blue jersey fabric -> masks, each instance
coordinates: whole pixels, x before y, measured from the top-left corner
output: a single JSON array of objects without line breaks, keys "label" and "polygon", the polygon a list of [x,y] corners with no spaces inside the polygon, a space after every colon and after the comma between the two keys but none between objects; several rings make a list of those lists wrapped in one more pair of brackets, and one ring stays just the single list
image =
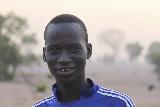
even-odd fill
[{"label": "blue jersey fabric", "polygon": [[68,102],[60,102],[57,97],[56,93],[57,89],[56,84],[52,86],[53,95],[40,101],[32,106],[33,107],[135,107],[134,103],[133,102],[130,97],[124,94],[117,91],[116,91],[109,89],[104,88],[97,85],[92,82],[92,80],[88,79],[92,85],[89,89],[83,90],[82,89],[80,96],[81,94],[80,99],[74,101]]}]

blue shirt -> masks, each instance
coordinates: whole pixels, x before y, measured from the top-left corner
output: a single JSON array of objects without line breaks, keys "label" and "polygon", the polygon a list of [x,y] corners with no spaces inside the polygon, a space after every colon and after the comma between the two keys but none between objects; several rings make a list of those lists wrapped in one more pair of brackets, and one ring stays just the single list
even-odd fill
[{"label": "blue shirt", "polygon": [[56,84],[52,86],[53,95],[40,101],[32,106],[33,107],[135,107],[134,103],[133,102],[130,97],[120,92],[109,89],[104,88],[97,85],[92,82],[92,80],[88,79],[88,81],[91,85],[92,86],[88,89],[82,90],[80,94],[80,99],[68,102],[61,102],[58,100],[56,92],[57,90]]}]

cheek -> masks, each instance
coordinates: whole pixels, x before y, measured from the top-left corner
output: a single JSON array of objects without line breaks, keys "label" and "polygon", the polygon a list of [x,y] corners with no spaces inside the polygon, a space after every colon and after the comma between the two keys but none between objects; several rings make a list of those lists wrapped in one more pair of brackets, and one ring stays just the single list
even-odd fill
[{"label": "cheek", "polygon": [[56,74],[54,73],[55,69],[55,63],[53,62],[47,62],[48,67],[52,75]]},{"label": "cheek", "polygon": [[48,53],[46,55],[46,59],[48,63],[52,63],[56,61],[58,57],[59,56],[55,55],[54,56]]},{"label": "cheek", "polygon": [[80,58],[76,58],[75,63],[80,69],[83,69],[85,67],[86,63],[86,58],[84,57],[78,57]]}]

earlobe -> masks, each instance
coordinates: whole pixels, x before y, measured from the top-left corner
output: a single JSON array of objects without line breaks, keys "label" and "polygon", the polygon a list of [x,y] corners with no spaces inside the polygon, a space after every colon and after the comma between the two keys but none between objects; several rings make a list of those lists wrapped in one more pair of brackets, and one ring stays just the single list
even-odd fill
[{"label": "earlobe", "polygon": [[87,49],[87,59],[89,59],[91,57],[92,53],[92,45],[89,43],[88,42]]},{"label": "earlobe", "polygon": [[46,62],[47,61],[46,56],[46,47],[43,47],[43,61]]}]

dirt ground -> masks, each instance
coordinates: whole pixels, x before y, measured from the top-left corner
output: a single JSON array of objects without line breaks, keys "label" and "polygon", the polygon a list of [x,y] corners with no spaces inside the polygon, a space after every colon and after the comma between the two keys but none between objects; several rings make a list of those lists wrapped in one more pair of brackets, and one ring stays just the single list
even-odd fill
[{"label": "dirt ground", "polygon": [[[95,72],[89,73],[86,75],[91,78],[98,84],[99,84],[104,87],[109,88],[116,90],[118,90],[125,93],[131,97],[135,103],[137,107],[160,107],[160,81],[158,82],[154,73],[146,70],[146,72],[142,72],[138,71],[132,72],[125,71],[121,72],[117,72],[116,70],[111,72],[109,69],[102,71],[97,72],[95,68]],[[36,102],[41,99],[50,95],[51,95],[51,91],[50,88],[54,81],[48,77],[48,73],[17,73],[16,79],[12,82],[0,82],[0,107],[30,107]],[[36,91],[36,87],[40,84],[46,84],[47,88],[46,92],[42,93]]]}]

